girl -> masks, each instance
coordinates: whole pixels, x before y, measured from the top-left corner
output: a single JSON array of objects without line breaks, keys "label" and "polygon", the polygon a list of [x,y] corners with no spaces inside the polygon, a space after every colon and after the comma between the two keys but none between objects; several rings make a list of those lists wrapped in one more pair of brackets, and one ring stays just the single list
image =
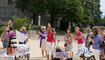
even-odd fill
[{"label": "girl", "polygon": [[[70,51],[71,53],[72,49],[72,43],[73,37],[71,33],[69,27],[66,31],[66,34],[64,39],[66,43],[65,42],[65,47],[66,51]],[[70,60],[72,60],[72,58],[70,58]],[[69,60],[69,59],[68,59],[68,60]]]},{"label": "girl", "polygon": [[1,35],[1,39],[3,42],[3,48],[8,48],[9,44],[9,39],[8,35],[7,28],[4,28],[3,33]]},{"label": "girl", "polygon": [[54,36],[55,42],[55,47],[56,45],[56,31],[54,27],[52,31]]},{"label": "girl", "polygon": [[47,38],[46,27],[44,26],[41,27],[41,32],[38,32],[40,39],[41,37],[40,42],[40,47],[42,50],[42,55],[44,58],[44,52],[45,50],[47,56],[46,45],[46,40]]}]

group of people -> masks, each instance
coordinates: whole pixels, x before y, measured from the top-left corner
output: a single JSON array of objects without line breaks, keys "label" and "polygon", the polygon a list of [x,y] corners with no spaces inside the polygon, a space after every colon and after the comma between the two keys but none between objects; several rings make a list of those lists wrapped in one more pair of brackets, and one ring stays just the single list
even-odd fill
[{"label": "group of people", "polygon": [[[79,27],[75,27],[75,30],[76,34],[72,34],[70,29],[68,28],[66,29],[66,33],[64,38],[65,44],[64,43],[65,51],[72,51],[73,45],[72,47],[72,42],[73,40],[77,40],[78,48],[79,49],[85,47],[87,47],[90,52],[93,52],[94,55],[96,60],[102,60],[102,57],[105,57],[105,48],[101,48],[101,46],[105,40],[105,35],[103,31],[105,29],[101,26],[102,27],[94,26],[91,30],[89,27],[86,31],[86,34],[87,32],[85,39],[83,33],[81,32]],[[52,60],[53,58],[53,54],[55,50],[56,46],[56,32],[55,28],[52,28],[50,23],[48,23],[48,27],[47,28],[44,26],[41,27],[41,31],[38,32],[39,36],[38,38],[40,38],[40,47],[42,50],[42,56],[45,57],[47,56],[47,59],[49,60],[50,58],[49,59],[50,55]],[[13,26],[11,20],[9,20],[8,25],[8,27],[4,28],[3,33],[1,35],[1,39],[3,43],[3,48],[7,48],[8,50],[8,54],[11,54],[9,55],[13,54],[11,47],[11,40],[15,38],[16,35],[13,29]],[[23,26],[20,30],[20,32],[26,35],[27,36],[28,36],[28,32],[26,32],[26,28]],[[24,42],[19,42],[19,44],[26,44],[27,41],[28,43],[28,37],[25,41],[24,39]],[[91,45],[93,49],[91,51],[90,49]],[[70,58],[71,60],[73,59],[71,58]]]},{"label": "group of people", "polygon": [[44,52],[46,52],[47,59],[49,60],[50,55],[51,55],[51,59],[53,59],[54,47],[55,49],[56,41],[56,33],[55,28],[52,28],[50,23],[48,23],[48,27],[47,30],[45,26],[43,26],[41,27],[41,31],[38,32],[40,40],[40,47],[42,50],[42,56],[45,57],[44,54],[45,56]]},{"label": "group of people", "polygon": [[[82,32],[80,32],[80,28],[79,27],[75,27],[75,30],[76,34],[72,34],[70,29],[68,28],[67,27],[66,33],[64,39],[65,43],[64,46],[66,51],[72,51],[73,45],[72,47],[72,42],[73,40],[77,40],[78,47],[77,48],[79,49],[84,47],[88,47],[86,48],[90,51],[88,52],[93,52],[94,55],[96,60],[102,60],[102,57],[105,57],[104,53],[105,55],[105,48],[101,48],[101,44],[105,41],[105,35],[103,31],[103,27],[101,26],[102,27],[94,26],[92,29],[88,28],[86,29],[86,33],[87,33],[85,38]],[[52,28],[50,23],[48,23],[48,27],[47,30],[45,26],[43,26],[41,27],[41,31],[38,32],[40,40],[40,47],[42,50],[42,54],[43,58],[45,54],[44,55],[44,50],[45,52],[48,60],[49,60],[49,55],[51,55],[51,59],[53,59],[53,54],[55,50],[54,50],[56,47],[56,33],[55,28]],[[91,45],[93,49],[91,51],[90,49]],[[72,60],[72,58],[68,58],[71,59]],[[81,58],[79,59],[81,60]],[[89,58],[87,59],[89,60]]]},{"label": "group of people", "polygon": [[[99,26],[96,26],[92,28],[92,31],[91,29],[87,29],[86,32],[87,34],[85,40],[85,45],[88,49],[89,51],[93,52],[94,55],[96,60],[102,60],[103,57],[105,57],[105,47],[104,49],[105,43],[105,34],[103,30],[104,30],[104,27],[103,26],[97,27]],[[92,45],[93,50],[90,50],[90,48]]]},{"label": "group of people", "polygon": [[[3,45],[4,46],[2,47],[7,49],[7,54],[9,55],[13,55],[12,46],[10,45],[14,42],[11,41],[14,39],[16,39],[16,35],[14,29],[13,28],[12,21],[10,19],[8,22],[8,27],[5,27],[3,30],[2,34],[1,35],[1,40]],[[28,32],[26,32],[26,28],[24,26],[22,27],[21,28],[20,32],[28,36]],[[19,42],[19,44],[26,44],[27,40],[28,42],[28,37],[24,42]]]}]

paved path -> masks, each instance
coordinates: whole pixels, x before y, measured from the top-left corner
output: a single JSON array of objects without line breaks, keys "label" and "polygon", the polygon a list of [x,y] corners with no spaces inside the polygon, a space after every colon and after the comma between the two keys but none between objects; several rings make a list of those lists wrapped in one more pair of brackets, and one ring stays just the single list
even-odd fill
[{"label": "paved path", "polygon": [[[41,49],[39,48],[40,40],[36,38],[34,39],[29,39],[29,41],[27,45],[29,45],[31,48],[31,60],[35,60],[33,59],[38,60],[36,59],[40,60],[42,59],[41,56]],[[60,41],[58,46],[62,46],[63,48],[64,43],[63,39],[64,41],[64,36],[62,35],[58,35],[57,38],[57,40],[61,40]],[[76,41],[73,41],[73,51],[75,52],[77,50],[77,46]],[[45,58],[45,60],[46,60],[46,59]]]}]

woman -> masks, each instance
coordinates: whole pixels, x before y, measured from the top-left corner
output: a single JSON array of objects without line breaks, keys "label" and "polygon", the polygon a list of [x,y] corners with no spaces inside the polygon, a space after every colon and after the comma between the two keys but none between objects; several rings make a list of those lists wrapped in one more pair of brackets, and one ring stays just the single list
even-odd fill
[{"label": "woman", "polygon": [[92,51],[94,55],[96,60],[100,60],[100,50],[101,52],[100,44],[102,44],[102,38],[100,34],[99,33],[99,28],[96,26],[92,28],[93,34],[93,39],[91,38],[89,38],[92,42],[93,51]]},{"label": "woman", "polygon": [[[71,33],[69,28],[67,28],[65,38],[64,39],[66,43],[65,42],[65,47],[66,51],[70,51],[71,53],[72,49],[72,43],[73,37]],[[72,58],[69,59],[72,60]]]},{"label": "woman", "polygon": [[14,43],[10,41],[13,39],[15,39],[15,33],[12,27],[10,27],[9,30],[8,34],[9,32],[9,49],[8,47],[9,51],[9,54],[12,55],[13,53],[11,46],[11,44],[12,44]]},{"label": "woman", "polygon": [[91,42],[92,41],[87,38],[92,37],[92,34],[90,33],[91,31],[91,29],[87,29],[86,32],[87,36],[86,34],[85,45],[88,49],[90,51]]},{"label": "woman", "polygon": [[9,40],[8,35],[7,28],[4,28],[3,33],[1,35],[1,39],[3,42],[3,48],[8,48],[9,44]]},{"label": "woman", "polygon": [[26,44],[27,41],[28,43],[28,32],[26,31],[26,27],[23,26],[21,29],[21,33],[25,34],[27,37],[25,41],[23,42],[19,42],[19,44]]},{"label": "woman", "polygon": [[12,22],[10,19],[8,22],[8,28],[13,27]]},{"label": "woman", "polygon": [[85,44],[82,32],[80,32],[80,28],[79,27],[75,27],[76,36],[75,34],[74,36],[75,40],[79,41],[78,42],[78,49],[81,48],[85,47]]},{"label": "woman", "polygon": [[52,30],[52,28],[50,27],[48,28],[47,39],[47,47],[46,45],[47,51],[47,59],[49,60],[49,56],[51,53],[51,60],[53,59],[54,47],[55,49],[54,45],[55,41],[54,36]]},{"label": "woman", "polygon": [[42,55],[44,58],[44,52],[45,50],[47,56],[46,45],[47,35],[46,31],[46,27],[44,26],[41,27],[41,32],[38,32],[40,39],[41,37],[40,42],[40,47],[42,50]]},{"label": "woman", "polygon": [[56,45],[56,29],[54,27],[52,30],[54,36],[55,42],[55,47]]},{"label": "woman", "polygon": [[[101,35],[103,42],[105,39],[105,35],[103,31],[104,30],[103,26],[100,26],[99,29],[99,34]],[[104,53],[104,49],[102,49],[100,59],[103,60],[101,59],[105,56]]]}]

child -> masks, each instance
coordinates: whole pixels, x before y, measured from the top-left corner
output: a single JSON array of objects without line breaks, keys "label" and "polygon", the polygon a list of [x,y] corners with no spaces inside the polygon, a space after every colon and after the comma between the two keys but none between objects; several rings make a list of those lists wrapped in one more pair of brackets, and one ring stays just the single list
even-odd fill
[{"label": "child", "polygon": [[[9,46],[9,37],[8,36],[7,28],[4,28],[3,33],[1,34],[1,39],[3,41],[3,48],[7,48],[7,50],[8,50],[8,46]],[[8,51],[7,52],[8,52]]]},{"label": "child", "polygon": [[[66,51],[68,51],[72,52],[72,43],[73,37],[71,33],[69,28],[67,28],[65,38],[64,39],[66,43],[65,42],[65,47]],[[68,58],[67,60],[72,60],[72,58]]]}]

